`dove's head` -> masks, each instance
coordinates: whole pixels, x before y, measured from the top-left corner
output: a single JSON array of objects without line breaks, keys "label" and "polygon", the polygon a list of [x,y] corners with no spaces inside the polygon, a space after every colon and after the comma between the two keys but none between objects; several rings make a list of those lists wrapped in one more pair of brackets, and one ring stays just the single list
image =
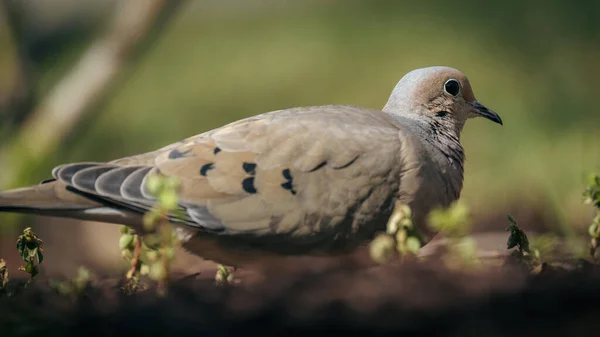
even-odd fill
[{"label": "dove's head", "polygon": [[482,117],[503,125],[500,116],[476,100],[470,84],[465,75],[458,70],[448,67],[438,66],[413,70],[405,75],[397,84],[383,110],[389,113],[402,115],[406,117],[430,121],[436,121],[459,134],[467,118]]}]

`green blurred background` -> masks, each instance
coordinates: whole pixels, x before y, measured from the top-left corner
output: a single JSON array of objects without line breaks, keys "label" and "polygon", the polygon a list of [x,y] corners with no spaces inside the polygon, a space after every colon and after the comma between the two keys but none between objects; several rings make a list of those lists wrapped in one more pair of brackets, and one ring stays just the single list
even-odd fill
[{"label": "green blurred background", "polygon": [[[288,107],[327,104],[350,104],[381,109],[397,81],[411,69],[435,65],[449,65],[467,73],[478,99],[503,116],[504,127],[479,119],[468,122],[462,137],[467,156],[465,184],[462,197],[471,207],[478,230],[504,230],[507,212],[515,215],[526,227],[564,232],[583,229],[591,221],[592,209],[580,202],[588,173],[600,170],[600,0],[565,1],[481,1],[472,0],[376,1],[359,0],[297,1],[187,1],[165,31],[102,106],[96,117],[80,126],[56,153],[24,171],[9,187],[35,183],[48,177],[52,166],[71,161],[101,161],[147,151],[247,116]],[[30,31],[39,96],[44,95],[69,68],[103,27],[117,1],[39,1],[24,19]],[[4,24],[0,24],[0,90],[10,88],[15,46]],[[0,214],[3,229],[16,219]],[[11,246],[15,238],[4,231]]]}]

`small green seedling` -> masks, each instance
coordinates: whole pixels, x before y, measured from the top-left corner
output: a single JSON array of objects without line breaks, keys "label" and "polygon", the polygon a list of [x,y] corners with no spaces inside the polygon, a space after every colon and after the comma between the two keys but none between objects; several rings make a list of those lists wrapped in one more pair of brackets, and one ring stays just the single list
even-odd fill
[{"label": "small green seedling", "polygon": [[66,296],[70,296],[75,297],[79,296],[85,292],[89,287],[93,278],[92,273],[88,269],[84,267],[80,267],[75,278],[70,281],[66,281],[50,280],[50,286],[56,290],[60,294]]},{"label": "small green seedling", "polygon": [[144,290],[145,288],[141,283],[140,277],[143,273],[144,269],[141,260],[140,262],[141,248],[141,238],[134,230],[126,226],[120,226],[121,236],[119,240],[119,247],[121,250],[121,256],[131,266],[126,275],[127,282],[121,288],[124,293],[131,294]]},{"label": "small green seedling", "polygon": [[381,264],[388,263],[399,256],[403,258],[411,256],[416,256],[421,247],[423,239],[421,234],[412,221],[412,211],[408,205],[398,204],[395,208],[387,224],[386,233],[381,233],[377,235],[371,243],[369,248],[371,258],[376,262]]},{"label": "small green seedling", "polygon": [[545,270],[550,266],[549,261],[542,261],[542,255],[546,260],[551,256],[558,243],[557,238],[549,234],[545,235],[541,235],[533,238],[533,244],[531,244],[526,234],[518,225],[517,221],[509,213],[508,219],[511,224],[506,228],[506,231],[510,232],[507,242],[507,250],[517,248],[511,252],[511,257],[515,259],[518,263],[524,266],[533,273],[536,274]]},{"label": "small green seedling", "polygon": [[592,175],[589,180],[589,185],[586,189],[584,193],[584,203],[589,204],[596,208],[596,215],[593,220],[591,225],[589,226],[588,231],[590,238],[590,248],[589,253],[593,260],[599,260],[600,256],[598,256],[598,249],[600,245],[600,175]]},{"label": "small green seedling", "polygon": [[6,293],[6,289],[8,284],[9,278],[8,269],[6,263],[4,259],[0,259],[0,295]]},{"label": "small green seedling", "polygon": [[438,232],[449,239],[448,253],[444,255],[443,260],[447,267],[453,269],[458,269],[462,267],[473,268],[480,266],[482,264],[477,257],[477,249],[476,242],[468,235],[471,229],[472,223],[469,213],[469,210],[465,203],[459,201],[452,203],[448,208],[437,208],[432,210],[428,217],[430,227],[434,232]]},{"label": "small green seedling", "polygon": [[160,296],[167,293],[169,264],[175,259],[175,249],[179,245],[179,241],[170,223],[172,217],[181,218],[181,212],[178,195],[180,187],[179,181],[175,178],[158,174],[149,177],[147,185],[150,194],[156,198],[157,202],[151,210],[145,214],[143,221],[144,237],[141,236],[132,229],[125,226],[121,226],[121,236],[119,243],[123,258],[130,263],[131,267],[126,276],[128,281],[122,289],[127,293],[136,292],[144,288],[140,283],[140,276],[145,275],[158,282],[157,290]]},{"label": "small green seedling", "polygon": [[27,282],[31,282],[39,272],[39,267],[37,266],[43,262],[43,241],[34,233],[30,227],[29,227],[24,230],[22,235],[19,236],[16,245],[16,247],[19,252],[21,259],[25,262],[25,266],[19,267],[19,270],[24,271],[30,275],[30,280]]},{"label": "small green seedling", "polygon": [[530,254],[529,241],[527,236],[523,230],[519,227],[515,219],[509,214],[508,219],[511,224],[505,230],[511,232],[507,241],[507,249],[509,250],[515,247],[517,247],[519,253],[522,257],[525,252]]},{"label": "small green seedling", "polygon": [[234,275],[235,269],[231,272],[226,266],[218,264],[218,268],[215,277],[215,283],[218,285],[228,285],[233,284],[234,279]]}]

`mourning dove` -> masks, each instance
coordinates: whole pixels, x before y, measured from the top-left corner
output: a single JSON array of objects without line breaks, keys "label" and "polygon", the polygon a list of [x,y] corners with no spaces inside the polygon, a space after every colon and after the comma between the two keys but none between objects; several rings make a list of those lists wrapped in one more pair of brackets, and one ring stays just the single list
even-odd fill
[{"label": "mourning dove", "polygon": [[268,256],[272,257],[296,255],[331,255],[351,251],[385,229],[387,220],[398,202],[410,206],[415,224],[425,233],[430,233],[425,223],[428,212],[435,206],[447,206],[459,198],[463,183],[464,151],[458,138],[467,119],[481,116],[502,125],[501,118],[476,100],[468,80],[462,72],[448,67],[429,67],[408,72],[397,84],[383,110],[344,105],[330,105],[293,108],[265,113],[240,120],[186,139],[155,151],[107,162],[86,162],[61,165],[52,171],[53,178],[38,185],[0,193],[0,211],[26,213],[125,224],[141,232],[143,214],[152,207],[154,200],[145,185],[150,175],[157,173],[176,177],[181,181],[180,202],[184,217],[172,221],[185,249],[206,259],[231,266],[242,267]]}]

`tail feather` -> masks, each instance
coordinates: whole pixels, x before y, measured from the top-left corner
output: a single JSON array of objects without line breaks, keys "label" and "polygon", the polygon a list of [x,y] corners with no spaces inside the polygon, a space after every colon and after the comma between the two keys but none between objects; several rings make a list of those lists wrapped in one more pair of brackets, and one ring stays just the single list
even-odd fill
[{"label": "tail feather", "polygon": [[0,211],[21,209],[38,210],[50,210],[54,209],[59,210],[79,210],[101,206],[101,205],[88,199],[68,191],[65,184],[55,181],[44,183],[39,185],[0,192]]},{"label": "tail feather", "polygon": [[125,224],[138,225],[141,220],[139,214],[112,207],[107,207],[101,203],[72,192],[67,189],[67,185],[59,181],[48,181],[39,185],[0,192],[0,212],[25,213],[68,218],[114,223],[121,223]]}]

